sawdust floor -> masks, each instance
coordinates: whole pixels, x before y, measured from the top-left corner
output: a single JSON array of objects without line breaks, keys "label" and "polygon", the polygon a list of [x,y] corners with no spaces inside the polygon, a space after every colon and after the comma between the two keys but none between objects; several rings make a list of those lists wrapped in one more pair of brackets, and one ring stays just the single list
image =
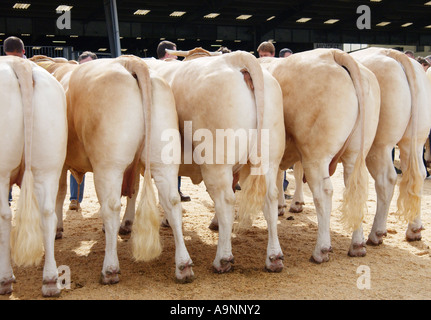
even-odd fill
[{"label": "sawdust floor", "polygon": [[[233,299],[238,300],[331,299],[431,299],[431,180],[425,180],[422,204],[422,218],[425,229],[422,233],[422,241],[408,243],[405,239],[406,224],[395,217],[397,186],[388,219],[388,234],[383,244],[377,247],[367,246],[367,255],[362,258],[352,258],[347,256],[351,235],[345,231],[339,221],[339,214],[335,209],[340,205],[344,186],[342,178],[342,166],[340,165],[332,179],[334,190],[333,205],[334,211],[331,217],[331,235],[333,251],[329,262],[317,265],[309,261],[316,240],[317,230],[317,221],[311,193],[306,184],[304,188],[306,202],[304,212],[299,214],[286,213],[284,217],[279,217],[278,229],[281,246],[285,256],[284,269],[281,273],[272,274],[264,271],[267,241],[266,223],[262,215],[256,220],[251,228],[232,237],[233,252],[235,259],[234,270],[226,274],[214,274],[212,268],[212,262],[215,257],[218,235],[208,228],[214,213],[213,203],[202,184],[194,186],[188,178],[183,177],[182,191],[193,198],[191,202],[183,203],[183,227],[185,242],[194,263],[195,281],[188,284],[175,283],[174,240],[172,232],[168,227],[160,229],[164,248],[160,257],[149,263],[135,262],[131,254],[129,237],[118,237],[118,254],[121,268],[120,283],[108,286],[99,284],[99,278],[103,262],[105,241],[98,203],[95,193],[92,174],[87,174],[84,200],[80,212],[68,211],[68,194],[64,206],[64,229],[63,238],[55,242],[55,255],[58,266],[65,265],[71,269],[71,290],[64,289],[58,299],[73,300],[106,299],[217,300]],[[0,300],[17,299],[41,299],[42,269],[42,265],[37,267],[13,268],[16,279],[13,294],[6,296],[0,296]],[[364,230],[366,237],[371,228],[376,206],[374,183],[370,176],[369,187],[368,213],[364,220]],[[357,280],[364,274],[356,272],[360,266],[369,267],[370,289],[358,289]],[[294,181],[293,172],[288,169],[289,191],[293,195]],[[15,209],[20,190],[14,187],[12,208]],[[126,203],[123,198],[123,212]]]}]

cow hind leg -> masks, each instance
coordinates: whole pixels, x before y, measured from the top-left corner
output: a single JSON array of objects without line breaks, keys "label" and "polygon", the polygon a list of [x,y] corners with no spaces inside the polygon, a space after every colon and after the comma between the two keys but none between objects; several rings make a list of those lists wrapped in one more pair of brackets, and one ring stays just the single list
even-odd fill
[{"label": "cow hind leg", "polygon": [[119,282],[120,268],[117,253],[117,236],[119,231],[120,223],[121,199],[122,173],[109,170],[105,170],[102,172],[98,172],[95,169],[94,174],[94,180],[96,191],[100,205],[100,212],[103,222],[105,230],[105,256],[100,281],[103,284],[114,284]]},{"label": "cow hind leg", "polygon": [[307,179],[308,184],[313,195],[313,200],[315,205],[318,223],[318,232],[316,245],[311,258],[311,262],[320,263],[329,261],[329,254],[332,250],[330,236],[330,217],[332,206],[333,187],[328,171],[329,163],[321,162],[308,164],[303,161],[303,166]]},{"label": "cow hind leg", "polygon": [[[279,190],[277,186],[277,177],[280,170],[277,168],[269,168],[268,173],[266,176],[267,190],[263,211],[268,227],[268,242],[265,269],[270,272],[281,272],[283,268],[283,263],[284,257],[279,242],[277,230],[278,214],[277,207]],[[283,193],[283,199],[284,197],[284,191]]]},{"label": "cow hind leg", "polygon": [[36,172],[35,177],[35,193],[38,200],[41,216],[42,228],[44,237],[45,261],[43,271],[43,277],[42,294],[46,297],[55,297],[60,295],[60,290],[57,286],[58,272],[54,254],[54,244],[56,236],[57,226],[57,216],[55,210],[55,206],[58,189],[58,176],[54,174],[50,174],[38,175]]},{"label": "cow hind leg", "polygon": [[187,250],[184,240],[182,229],[182,207],[177,185],[178,168],[172,167],[171,168],[164,166],[158,167],[154,166],[152,169],[152,173],[159,195],[159,199],[173,233],[175,244],[175,255],[176,271],[175,269],[176,280],[180,283],[188,283],[194,281],[193,262]]},{"label": "cow hind leg", "polygon": [[303,211],[303,207],[305,203],[304,201],[303,190],[303,174],[304,174],[301,162],[297,161],[294,165],[295,190],[291,203],[290,207],[289,212],[295,213],[299,213]]},{"label": "cow hind leg", "polygon": [[401,169],[403,173],[402,178],[399,184],[399,196],[397,200],[397,214],[406,221],[409,223],[406,232],[406,241],[418,241],[422,239],[421,231],[424,230],[421,219],[421,210],[420,206],[424,180],[426,176],[426,171],[425,166],[423,163],[423,146],[418,143],[415,151],[411,151],[411,145],[413,142],[411,139],[405,138],[398,143],[400,151]]},{"label": "cow hind leg", "polygon": [[119,231],[119,234],[123,235],[127,235],[131,233],[136,209],[136,202],[139,190],[140,179],[140,175],[138,171],[138,174],[135,181],[136,181],[135,186],[135,191],[131,198],[127,197],[127,202],[125,211],[121,224]]},{"label": "cow hind leg", "polygon": [[209,193],[214,202],[217,219],[219,227],[219,237],[216,255],[213,263],[214,271],[218,273],[224,273],[231,270],[234,259],[232,254],[231,239],[231,235],[234,217],[234,209],[235,197],[232,188],[232,183],[233,179],[232,174],[232,168],[225,166],[211,166],[206,167],[202,166],[202,175]]},{"label": "cow hind leg", "polygon": [[376,214],[375,215],[373,224],[367,241],[367,245],[378,245],[383,243],[383,238],[387,233],[386,223],[390,205],[394,193],[394,189],[397,181],[397,175],[393,165],[391,153],[392,151],[392,146],[379,148],[373,146],[367,157],[367,167],[371,175],[375,181],[375,187],[377,198]]},{"label": "cow hind leg", "polygon": [[11,264],[10,249],[10,241],[11,225],[12,213],[10,208],[8,204],[9,181],[5,181],[0,184],[0,295],[4,295],[12,293],[12,285],[15,281]]},{"label": "cow hind leg", "polygon": [[60,178],[59,183],[59,187],[56,200],[55,210],[57,218],[56,239],[60,239],[62,238],[64,229],[63,228],[63,206],[67,191],[67,169],[63,168]]}]

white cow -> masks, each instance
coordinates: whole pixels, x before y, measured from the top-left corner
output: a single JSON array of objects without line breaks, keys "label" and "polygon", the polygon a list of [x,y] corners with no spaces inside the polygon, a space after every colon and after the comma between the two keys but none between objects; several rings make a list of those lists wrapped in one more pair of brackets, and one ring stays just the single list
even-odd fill
[{"label": "white cow", "polygon": [[[281,271],[283,267],[282,261],[283,257],[277,234],[277,196],[276,179],[278,167],[284,150],[284,129],[280,86],[268,72],[263,72],[256,58],[249,53],[237,51],[232,53],[214,57],[204,57],[187,61],[174,61],[146,60],[147,64],[161,74],[171,85],[175,98],[180,124],[180,133],[185,140],[182,147],[183,159],[189,158],[191,163],[182,162],[178,175],[191,177],[193,183],[198,184],[203,180],[214,203],[219,227],[219,239],[216,256],[213,263],[214,270],[220,273],[229,271],[233,262],[231,246],[231,233],[234,220],[234,206],[235,198],[233,188],[234,179],[238,174],[242,190],[239,214],[241,221],[244,214],[260,211],[262,207],[268,226],[269,237],[265,267],[270,271]],[[252,161],[250,149],[235,148],[235,161],[226,161],[226,155],[222,162],[215,162],[220,145],[223,147],[224,140],[209,143],[215,154],[209,154],[210,150],[202,150],[202,133],[210,133],[205,138],[217,137],[217,130],[225,130],[241,131],[258,130],[257,152],[268,153],[268,170],[265,175],[250,175],[250,170],[256,169],[260,164],[245,165],[247,159]],[[259,140],[261,129],[267,129],[269,137]]]},{"label": "white cow", "polygon": [[[300,163],[304,171],[303,179],[307,182],[312,192],[318,220],[318,229],[317,242],[311,259],[318,263],[329,260],[329,254],[332,250],[330,235],[330,216],[332,208],[332,197],[333,189],[330,178],[335,171],[337,163],[341,160],[344,167],[344,176],[346,187],[343,204],[343,220],[349,229],[356,230],[361,227],[361,222],[364,215],[368,191],[367,187],[368,179],[365,163],[365,158],[374,138],[377,126],[380,100],[377,79],[369,70],[359,64],[347,54],[339,50],[317,49],[295,54],[283,59],[275,58],[260,58],[261,62],[279,82],[283,93],[284,117],[286,132],[286,148],[280,167],[278,182],[279,194],[283,194],[282,183],[283,171],[295,164],[296,169]],[[350,255],[362,255],[362,249],[365,243],[363,238],[353,237],[349,251]],[[295,176],[296,183],[300,183],[302,176]],[[284,205],[284,197],[280,196],[279,204]]]},{"label": "white cow", "polygon": [[[132,226],[132,247],[135,260],[146,261],[157,257],[162,250],[159,237],[160,216],[156,206],[150,175],[154,178],[159,194],[161,205],[171,221],[176,245],[175,261],[176,265],[176,277],[181,283],[193,280],[192,261],[185,246],[182,231],[182,211],[177,185],[179,163],[167,162],[162,159],[163,149],[168,146],[180,150],[180,141],[178,131],[178,121],[173,94],[167,82],[149,70],[146,64],[139,58],[132,56],[122,56],[116,59],[99,59],[80,65],[74,65],[40,56],[37,61],[55,75],[67,87],[69,133],[68,150],[57,202],[57,212],[60,221],[62,216],[62,208],[66,192],[66,170],[70,169],[79,182],[84,172],[93,172],[96,191],[101,207],[100,213],[103,219],[106,238],[106,251],[101,280],[102,284],[110,284],[119,282],[119,264],[117,254],[117,236],[120,226],[121,195],[128,195],[133,206],[128,205],[121,230],[126,233]],[[142,197],[134,217],[134,211],[141,164],[145,169]],[[162,136],[168,132],[177,133],[172,141],[162,141]],[[61,232],[62,224],[58,224],[58,232]],[[151,162],[151,174],[149,166],[144,165]],[[134,219],[129,219],[132,210]]]},{"label": "white cow", "polygon": [[386,233],[386,222],[390,203],[393,197],[397,176],[392,163],[391,152],[395,145],[399,145],[402,175],[399,187],[398,212],[408,223],[406,235],[407,240],[420,240],[423,227],[420,218],[420,210],[422,189],[425,176],[425,168],[422,161],[423,147],[429,133],[431,125],[431,86],[420,64],[409,58],[404,54],[395,50],[379,48],[370,48],[350,54],[376,74],[381,90],[381,108],[379,124],[375,140],[367,158],[367,166],[375,181],[377,197],[377,209],[372,229],[367,243],[374,245],[381,244]]},{"label": "white cow", "polygon": [[[45,251],[42,292],[44,296],[57,296],[60,292],[57,286],[58,273],[54,253],[54,244],[57,221],[55,213],[55,202],[58,190],[58,183],[66,154],[67,133],[66,102],[63,88],[49,73],[27,60],[15,57],[0,57],[0,128],[2,137],[0,145],[0,294],[8,294],[12,292],[12,284],[15,280],[12,269],[10,257],[17,266],[39,264]],[[14,227],[11,234],[12,213],[8,203],[9,188],[16,183],[21,187]]]}]

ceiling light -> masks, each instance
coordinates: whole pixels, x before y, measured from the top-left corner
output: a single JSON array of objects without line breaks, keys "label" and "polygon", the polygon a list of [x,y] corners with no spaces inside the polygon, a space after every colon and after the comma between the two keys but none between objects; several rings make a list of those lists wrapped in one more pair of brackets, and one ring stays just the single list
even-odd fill
[{"label": "ceiling light", "polygon": [[392,23],[390,22],[382,21],[384,22],[381,22],[377,24],[376,25],[376,26],[383,27],[388,25]]},{"label": "ceiling light", "polygon": [[240,43],[242,41],[238,39],[233,41],[236,43]]},{"label": "ceiling light", "polygon": [[235,18],[238,20],[246,20],[252,17],[252,15],[241,15]]},{"label": "ceiling light", "polygon": [[273,20],[275,17],[276,16],[272,16],[268,18],[267,21]]},{"label": "ceiling light", "polygon": [[381,2],[383,0],[369,0],[372,2]]},{"label": "ceiling light", "polygon": [[431,6],[431,1],[429,1],[424,4],[424,5]]},{"label": "ceiling light", "polygon": [[98,51],[105,51],[108,49],[106,48],[99,48]]},{"label": "ceiling light", "polygon": [[301,18],[297,20],[296,21],[296,22],[301,23],[305,23],[311,20],[313,18],[309,18],[303,17],[305,18]]},{"label": "ceiling light", "polygon": [[221,14],[219,13],[210,13],[206,15],[205,14],[204,18],[211,19],[213,19],[219,16]]},{"label": "ceiling light", "polygon": [[429,26],[425,26],[425,28],[430,29],[431,29],[431,25],[427,25]]},{"label": "ceiling light", "polygon": [[403,23],[402,27],[407,27],[412,25],[414,23],[410,22],[409,22],[404,24]]},{"label": "ceiling light", "polygon": [[120,50],[122,51],[120,52],[125,52],[129,49],[126,48],[124,48]]},{"label": "ceiling light", "polygon": [[64,5],[59,5],[56,9],[56,11],[70,11],[73,7],[74,6]]},{"label": "ceiling light", "polygon": [[177,41],[185,41],[185,38],[178,38]]},{"label": "ceiling light", "polygon": [[34,46],[36,47],[32,47],[32,50],[40,50],[41,48],[42,47],[38,47]]},{"label": "ceiling light", "polygon": [[183,16],[186,12],[182,11],[175,11],[171,13],[170,16],[173,17],[179,17]]},{"label": "ceiling light", "polygon": [[71,38],[78,38],[78,35],[70,35]]},{"label": "ceiling light", "polygon": [[13,6],[14,9],[22,9],[24,10],[29,8],[31,4],[25,3],[15,3]]},{"label": "ceiling light", "polygon": [[62,43],[63,44],[67,42],[63,40],[54,40],[51,42],[56,43]]},{"label": "ceiling light", "polygon": [[54,50],[60,51],[64,49],[61,47],[56,47]]},{"label": "ceiling light", "polygon": [[30,36],[30,34],[28,33],[22,33],[21,36]]},{"label": "ceiling light", "polygon": [[55,37],[55,36],[51,34],[47,34],[46,37]]},{"label": "ceiling light", "polygon": [[334,24],[338,22],[340,20],[338,19],[330,19],[326,21],[325,20],[324,24]]},{"label": "ceiling light", "polygon": [[151,11],[149,10],[143,9],[139,9],[135,11],[134,14],[135,15],[145,15],[149,13]]}]

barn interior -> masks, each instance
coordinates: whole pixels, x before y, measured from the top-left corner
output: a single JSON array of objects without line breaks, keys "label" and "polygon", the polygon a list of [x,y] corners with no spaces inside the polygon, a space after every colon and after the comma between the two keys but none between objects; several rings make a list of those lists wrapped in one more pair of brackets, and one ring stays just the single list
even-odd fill
[{"label": "barn interior", "polygon": [[333,47],[351,51],[372,45],[386,46],[403,50],[411,50],[422,56],[429,55],[431,50],[431,1],[423,0],[324,0],[271,0],[267,1],[249,0],[184,0],[180,1],[166,0],[151,1],[131,0],[96,0],[92,1],[64,0],[1,0],[0,5],[0,45],[9,36],[18,36],[24,41],[28,58],[37,53],[74,59],[83,51],[89,50],[106,57],[131,54],[143,57],[154,57],[158,43],[164,39],[176,42],[178,49],[185,50],[200,47],[213,52],[223,45],[232,50],[243,50],[255,53],[260,42],[272,40],[278,50],[286,47],[296,52],[322,47]]}]

